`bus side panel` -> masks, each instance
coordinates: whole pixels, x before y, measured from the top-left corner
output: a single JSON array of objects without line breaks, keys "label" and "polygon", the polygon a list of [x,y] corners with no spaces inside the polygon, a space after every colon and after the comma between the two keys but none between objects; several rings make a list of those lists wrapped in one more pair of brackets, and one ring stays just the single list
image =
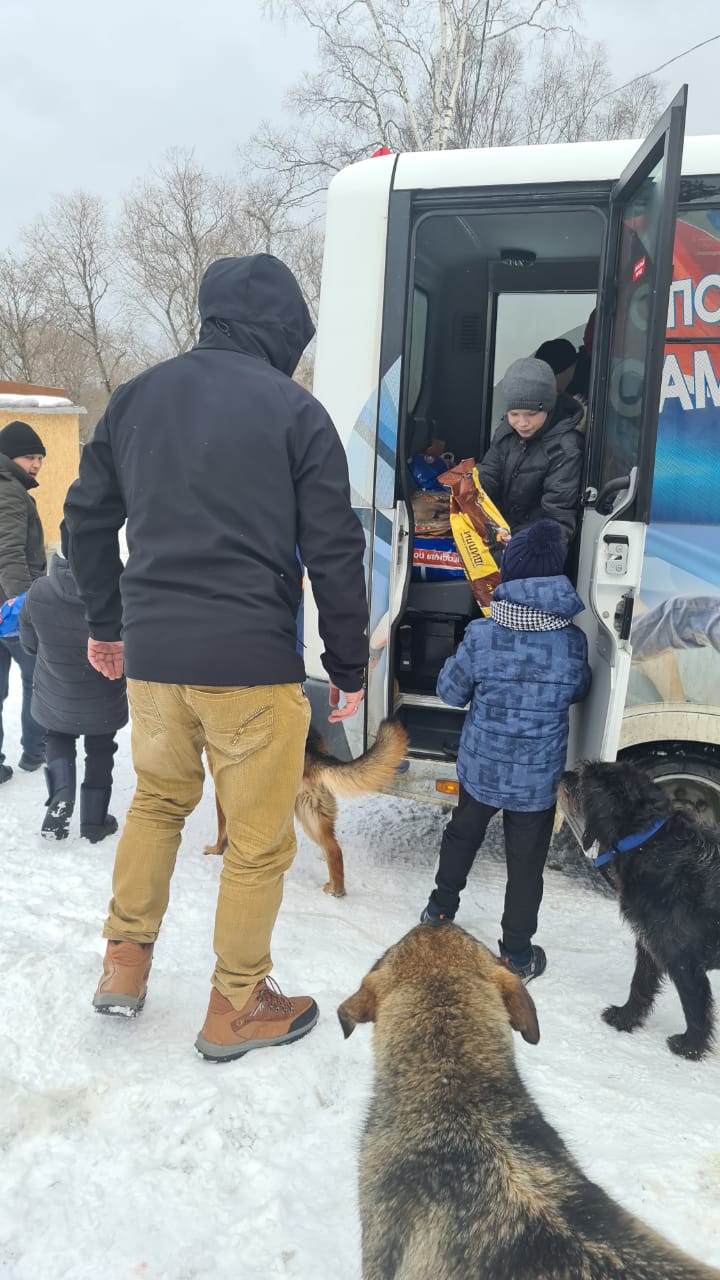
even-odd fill
[{"label": "bus side panel", "polygon": [[[695,714],[700,708],[717,718],[710,740],[720,742],[720,383],[720,207],[678,216],[674,254],[674,281],[671,292],[662,386],[653,495],[640,592],[632,628],[633,662],[626,709],[632,712],[620,745],[639,744],[638,725],[645,722],[636,714],[644,708],[665,709],[663,738],[693,739]],[[651,718],[657,732],[658,718]]]},{"label": "bus side panel", "polygon": [[388,641],[392,615],[390,604],[391,585],[395,577],[391,568],[396,562],[396,514],[394,502],[401,364],[398,357],[382,380],[379,407],[375,491],[374,533],[370,595],[370,662],[368,676],[367,715],[367,733],[369,742],[374,740],[380,721],[387,715],[389,703]]},{"label": "bus side panel", "polygon": [[[366,540],[366,581],[370,587],[372,571],[373,506],[377,444],[379,395],[378,390],[385,274],[388,203],[394,163],[394,157],[378,157],[343,171],[333,180],[329,189],[313,391],[334,421],[348,457],[352,504],[363,526]],[[317,610],[310,581],[306,585],[304,608],[304,657],[316,726],[325,736],[334,754],[357,756],[365,746],[364,715],[359,715],[330,729],[326,721],[326,692],[318,684],[326,686],[327,676],[320,659],[323,648],[319,634]]]}]

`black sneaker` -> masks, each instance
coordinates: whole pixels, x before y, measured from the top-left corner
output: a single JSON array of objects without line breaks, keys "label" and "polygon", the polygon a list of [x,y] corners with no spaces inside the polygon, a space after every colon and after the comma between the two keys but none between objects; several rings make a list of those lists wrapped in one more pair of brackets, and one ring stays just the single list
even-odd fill
[{"label": "black sneaker", "polygon": [[44,756],[35,757],[23,752],[18,763],[18,767],[24,771],[31,772],[38,770],[45,765],[45,760]]},{"label": "black sneaker", "polygon": [[527,962],[520,964],[506,949],[500,941],[500,961],[526,985],[531,980],[539,976],[545,971],[547,964],[547,957],[542,947],[533,944],[530,948],[530,958]]},{"label": "black sneaker", "polygon": [[0,784],[4,783],[10,780],[13,775],[13,769],[9,766],[4,764],[0,764]]},{"label": "black sneaker", "polygon": [[455,913],[441,910],[431,897],[422,912],[420,918],[420,923],[436,926],[453,921]]}]

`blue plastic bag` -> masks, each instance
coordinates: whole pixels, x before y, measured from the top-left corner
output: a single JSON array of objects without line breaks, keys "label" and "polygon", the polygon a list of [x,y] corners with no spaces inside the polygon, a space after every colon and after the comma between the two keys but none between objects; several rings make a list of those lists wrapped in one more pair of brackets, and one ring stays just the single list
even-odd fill
[{"label": "blue plastic bag", "polygon": [[17,636],[19,632],[19,617],[25,598],[26,592],[9,599],[0,606],[0,637],[6,637]]},{"label": "blue plastic bag", "polygon": [[444,457],[436,458],[418,452],[408,462],[409,469],[419,489],[429,491],[443,489],[436,478],[448,469]]}]

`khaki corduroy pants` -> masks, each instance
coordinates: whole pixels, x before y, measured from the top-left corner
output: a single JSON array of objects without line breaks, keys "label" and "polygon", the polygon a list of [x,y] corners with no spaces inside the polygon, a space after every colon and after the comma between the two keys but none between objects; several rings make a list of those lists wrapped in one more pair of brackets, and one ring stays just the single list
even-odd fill
[{"label": "khaki corduroy pants", "polygon": [[128,680],[132,727],[132,757],[138,783],[117,848],[108,918],[103,932],[106,939],[155,942],[168,904],[171,879],[185,819],[200,801],[204,782],[203,747],[212,755],[214,781],[227,822],[228,845],[223,860],[215,920],[214,947],[217,959],[212,983],[238,1009],[244,1005],[254,985],[271,970],[270,941],[283,893],[283,878],[295,855],[294,805],[301,781],[310,710],[300,684],[289,684],[232,688],[169,685]]}]

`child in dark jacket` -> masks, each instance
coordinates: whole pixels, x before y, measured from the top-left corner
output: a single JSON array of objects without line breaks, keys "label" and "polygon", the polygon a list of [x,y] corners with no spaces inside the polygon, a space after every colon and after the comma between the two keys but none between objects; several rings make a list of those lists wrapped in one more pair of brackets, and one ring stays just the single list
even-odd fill
[{"label": "child in dark jacket", "polygon": [[85,758],[84,780],[80,790],[80,834],[95,844],[117,830],[117,820],[107,812],[111,795],[116,732],[129,721],[125,679],[110,681],[93,669],[87,658],[88,629],[85,614],[66,556],[66,530],[62,525],[62,556],[55,556],[48,576],[37,579],[28,590],[20,616],[20,638],[23,648],[36,656],[31,707],[33,717],[46,729],[46,778],[48,793],[47,810],[40,832],[47,838],[61,840],[68,835],[76,794],[76,740],[84,736]]},{"label": "child in dark jacket", "polygon": [[549,364],[535,357],[515,361],[505,373],[500,387],[506,411],[478,468],[483,487],[506,519],[513,534],[545,518],[559,522],[566,554],[577,524],[585,438],[578,429],[584,417],[584,408],[568,394],[557,391],[555,376]]},{"label": "child in dark jacket", "polygon": [[437,681],[438,695],[451,706],[470,705],[462,731],[457,766],[460,788],[458,805],[443,835],[434,890],[420,920],[435,925],[454,918],[467,877],[493,814],[503,810],[507,877],[500,957],[524,982],[542,973],[547,963],[543,949],[531,944],[543,891],[543,872],[554,824],[557,778],[565,766],[569,726],[569,706],[587,695],[591,679],[585,634],[571,622],[584,606],[563,572],[564,554],[562,532],[556,521],[542,521],[513,535],[506,548],[489,618],[472,621],[456,654],[446,661]]}]

